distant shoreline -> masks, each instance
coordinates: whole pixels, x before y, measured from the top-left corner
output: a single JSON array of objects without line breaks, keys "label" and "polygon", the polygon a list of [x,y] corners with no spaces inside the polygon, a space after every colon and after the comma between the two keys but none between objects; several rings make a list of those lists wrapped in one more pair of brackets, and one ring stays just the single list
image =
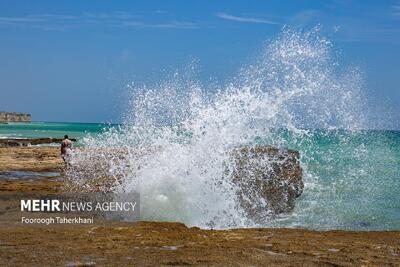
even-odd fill
[{"label": "distant shoreline", "polygon": [[[87,122],[65,121],[52,121],[32,120],[29,124],[29,125],[40,124],[68,124],[75,125],[73,124],[86,125],[102,125],[110,127],[118,126],[122,126],[125,124],[123,123],[99,122]],[[340,129],[336,129],[330,130],[332,129],[310,128],[302,128],[302,130],[308,130],[313,131],[311,130],[320,131],[347,131],[360,132],[369,131],[396,132],[400,132],[400,129],[396,129],[392,128],[384,129],[372,128],[366,129],[368,128],[356,130]],[[24,124],[27,122],[9,122],[8,125],[19,125]],[[276,130],[284,130],[287,128],[273,128]],[[0,121],[0,125],[1,127],[1,123]]]},{"label": "distant shoreline", "polygon": [[0,111],[0,123],[19,122],[21,122],[30,123],[32,120],[31,114],[18,112],[10,112]]}]

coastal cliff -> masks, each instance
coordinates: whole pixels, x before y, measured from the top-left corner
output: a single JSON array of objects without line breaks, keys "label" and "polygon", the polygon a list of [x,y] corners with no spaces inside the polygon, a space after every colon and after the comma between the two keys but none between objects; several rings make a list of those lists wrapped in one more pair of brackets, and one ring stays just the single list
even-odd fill
[{"label": "coastal cliff", "polygon": [[31,122],[31,115],[26,113],[8,112],[0,112],[0,123],[17,122]]}]

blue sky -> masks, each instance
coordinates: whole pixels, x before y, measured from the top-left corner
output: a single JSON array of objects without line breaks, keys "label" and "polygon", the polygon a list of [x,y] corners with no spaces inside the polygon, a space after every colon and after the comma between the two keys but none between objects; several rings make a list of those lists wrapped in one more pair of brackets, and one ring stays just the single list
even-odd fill
[{"label": "blue sky", "polygon": [[[277,35],[285,25],[297,28],[309,29],[320,23],[341,54],[341,62],[360,66],[365,74],[365,89],[370,97],[395,114],[400,114],[400,1],[354,1],[350,0],[316,1],[93,1],[8,1],[0,0],[0,110],[23,111],[32,113],[34,120],[95,122],[116,120],[123,109],[125,85],[132,81],[139,83],[157,79],[170,70],[183,67],[195,58],[199,63],[201,79],[213,78],[221,81],[235,74],[239,67],[258,51],[264,41]],[[399,115],[392,118],[394,127],[400,128]]]}]

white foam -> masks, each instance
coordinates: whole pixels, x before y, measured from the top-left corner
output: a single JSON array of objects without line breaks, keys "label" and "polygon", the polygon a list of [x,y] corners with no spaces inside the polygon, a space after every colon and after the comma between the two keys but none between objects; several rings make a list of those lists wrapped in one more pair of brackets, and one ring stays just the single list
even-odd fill
[{"label": "white foam", "polygon": [[[131,106],[125,117],[125,123],[120,127],[111,129],[99,136],[84,138],[83,143],[88,148],[123,148],[126,155],[96,152],[96,156],[76,155],[74,161],[87,160],[86,178],[99,175],[99,169],[94,163],[99,158],[108,163],[100,169],[104,174],[121,178],[122,184],[118,190],[135,191],[141,193],[141,217],[145,220],[163,220],[184,222],[190,226],[198,226],[208,228],[249,227],[258,226],[244,215],[238,205],[237,188],[231,182],[227,173],[235,166],[230,166],[228,153],[235,147],[250,144],[261,138],[263,143],[279,147],[296,146],[305,142],[307,136],[313,133],[308,128],[333,129],[360,129],[364,123],[362,97],[360,93],[360,75],[356,69],[337,69],[338,65],[331,57],[332,49],[330,42],[319,34],[319,28],[308,32],[286,30],[275,40],[268,44],[258,58],[248,65],[243,67],[238,76],[211,96],[208,88],[204,87],[189,74],[176,74],[170,79],[152,87],[139,88],[132,86]],[[308,168],[303,162],[307,189],[317,187],[319,178],[307,172]],[[290,144],[276,129],[286,129],[291,138]],[[265,201],[260,200],[258,205],[263,205],[268,215]],[[313,155],[306,152],[302,156],[302,160]]]}]

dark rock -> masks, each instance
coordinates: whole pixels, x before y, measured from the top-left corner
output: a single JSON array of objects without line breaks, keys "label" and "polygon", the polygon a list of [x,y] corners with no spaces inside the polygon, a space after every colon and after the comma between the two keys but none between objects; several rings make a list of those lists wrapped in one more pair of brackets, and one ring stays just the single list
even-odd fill
[{"label": "dark rock", "polygon": [[234,184],[238,185],[239,189],[238,195],[240,200],[240,206],[244,209],[248,216],[257,221],[264,221],[268,216],[291,211],[294,207],[295,203],[295,199],[301,195],[304,187],[302,176],[302,170],[300,164],[298,151],[290,150],[283,150],[271,147],[245,147],[236,149],[232,152],[232,159],[231,170],[227,169],[231,176]]},{"label": "dark rock", "polygon": [[[64,139],[58,138],[34,138],[30,139],[14,138],[8,138],[6,139],[0,139],[0,147],[17,147],[24,146],[37,145],[44,144],[59,143]],[[72,141],[76,141],[76,139],[69,139]]]}]

